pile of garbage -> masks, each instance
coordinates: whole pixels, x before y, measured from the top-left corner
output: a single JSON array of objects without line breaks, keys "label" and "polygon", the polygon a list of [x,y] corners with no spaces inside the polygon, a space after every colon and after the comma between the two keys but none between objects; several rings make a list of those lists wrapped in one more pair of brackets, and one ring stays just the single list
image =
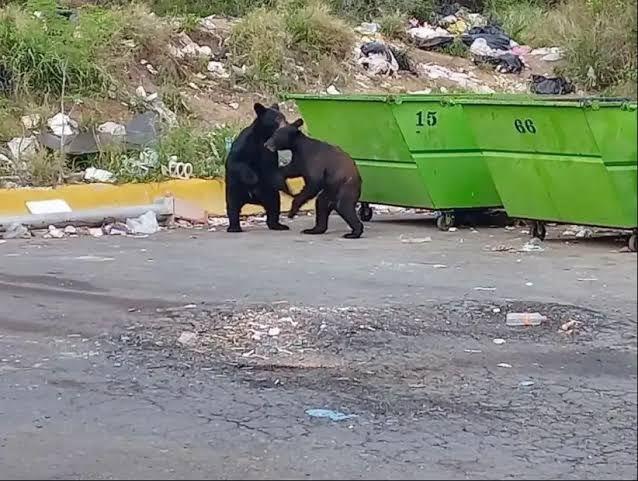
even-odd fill
[{"label": "pile of garbage", "polygon": [[526,67],[525,57],[529,55],[539,56],[545,61],[551,62],[562,59],[562,50],[557,47],[538,49],[533,49],[527,46],[521,46],[506,33],[500,26],[490,22],[482,15],[478,13],[472,13],[457,4],[445,5],[433,18],[431,23],[415,19],[411,19],[406,33],[414,45],[421,49],[430,50],[439,50],[448,46],[455,42],[466,47],[477,65],[492,65],[497,72],[507,74],[517,74],[522,72]]}]

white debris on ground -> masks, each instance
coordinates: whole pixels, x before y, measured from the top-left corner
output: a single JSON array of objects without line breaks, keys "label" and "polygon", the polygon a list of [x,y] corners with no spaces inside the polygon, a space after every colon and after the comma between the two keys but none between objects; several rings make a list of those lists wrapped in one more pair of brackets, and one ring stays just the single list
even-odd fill
[{"label": "white debris on ground", "polygon": [[78,123],[67,115],[63,113],[58,113],[52,117],[47,120],[47,124],[49,128],[53,134],[59,137],[63,137],[75,135],[78,131]]},{"label": "white debris on ground", "polygon": [[475,74],[471,72],[457,71],[442,66],[431,64],[419,64],[417,67],[417,74],[421,77],[433,80],[445,79],[457,84],[461,88],[477,93],[490,94],[495,92],[495,90],[481,82]]}]

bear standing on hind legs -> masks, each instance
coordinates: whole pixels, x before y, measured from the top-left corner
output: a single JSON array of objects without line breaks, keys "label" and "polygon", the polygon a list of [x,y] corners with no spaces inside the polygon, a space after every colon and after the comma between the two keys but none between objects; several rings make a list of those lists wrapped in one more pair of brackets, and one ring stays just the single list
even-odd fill
[{"label": "bear standing on hind legs", "polygon": [[313,228],[301,231],[305,234],[322,234],[326,232],[331,211],[335,209],[351,229],[351,233],[344,234],[343,238],[356,239],[362,235],[363,225],[356,213],[356,207],[361,193],[362,181],[357,166],[351,157],[338,147],[306,136],[299,129],[303,124],[303,120],[299,119],[294,122],[279,128],[265,144],[268,149],[274,152],[281,150],[292,150],[292,161],[280,170],[284,178],[303,177],[305,184],[301,192],[294,197],[288,217],[293,218],[305,202],[317,196],[315,208],[316,212],[316,222]]},{"label": "bear standing on hind legs", "polygon": [[228,232],[241,232],[240,215],[242,207],[247,204],[261,205],[266,211],[268,229],[273,230],[288,230],[289,227],[279,222],[280,210],[280,190],[292,196],[284,178],[279,169],[278,157],[277,153],[266,149],[264,144],[278,128],[286,124],[285,116],[281,113],[277,103],[268,108],[259,103],[255,103],[254,109],[257,116],[253,123],[242,131],[233,143],[227,157],[225,178],[226,184],[226,203],[229,222]]}]

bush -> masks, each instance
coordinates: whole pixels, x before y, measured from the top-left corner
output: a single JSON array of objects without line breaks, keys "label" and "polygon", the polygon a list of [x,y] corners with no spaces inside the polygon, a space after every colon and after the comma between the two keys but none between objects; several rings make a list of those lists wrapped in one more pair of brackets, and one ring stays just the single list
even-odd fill
[{"label": "bush", "polygon": [[396,10],[394,11],[388,11],[383,13],[377,20],[380,26],[381,31],[387,38],[394,39],[403,39],[405,36],[408,18],[406,14]]},{"label": "bush", "polygon": [[328,5],[320,1],[314,0],[305,5],[285,13],[285,24],[288,37],[289,48],[310,55],[316,54],[325,55],[339,59],[343,59],[351,52],[355,37],[351,27],[345,22],[332,14]]},{"label": "bush", "polygon": [[296,59],[303,66],[303,71],[310,70],[320,77],[327,72],[334,73],[334,63],[343,61],[352,50],[355,39],[354,33],[348,24],[332,14],[327,4],[317,0],[282,0],[273,8],[262,7],[251,12],[233,27],[229,43],[234,63],[245,63],[249,68],[248,78],[256,86],[273,92],[293,86],[301,70],[292,65]]},{"label": "bush", "polygon": [[127,68],[140,50],[151,54],[161,45],[161,55],[154,55],[166,62],[165,46],[171,33],[170,27],[150,16],[146,10],[136,5],[120,8],[107,9],[88,5],[79,9],[77,20],[73,22],[59,14],[54,0],[30,0],[23,6],[11,5],[0,11],[0,63],[12,73],[16,93],[39,96],[50,94],[59,95],[63,89],[69,94],[104,93],[126,75]]}]

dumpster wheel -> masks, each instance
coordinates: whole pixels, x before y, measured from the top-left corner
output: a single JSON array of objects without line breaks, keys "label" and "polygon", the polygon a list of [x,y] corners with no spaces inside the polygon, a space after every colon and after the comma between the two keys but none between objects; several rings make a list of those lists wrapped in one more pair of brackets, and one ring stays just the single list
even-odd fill
[{"label": "dumpster wheel", "polygon": [[530,232],[531,236],[537,238],[541,240],[545,240],[546,234],[546,227],[544,223],[540,221],[533,221],[530,226]]},{"label": "dumpster wheel", "polygon": [[362,202],[359,208],[358,213],[360,220],[364,222],[368,222],[372,219],[373,215],[373,211],[371,206],[366,202]]},{"label": "dumpster wheel", "polygon": [[637,235],[638,234],[634,233],[629,237],[628,243],[628,247],[631,252],[636,252],[637,250]]},{"label": "dumpster wheel", "polygon": [[455,225],[456,220],[454,214],[450,212],[444,212],[439,215],[436,220],[436,224],[438,229],[442,231],[447,231]]}]

